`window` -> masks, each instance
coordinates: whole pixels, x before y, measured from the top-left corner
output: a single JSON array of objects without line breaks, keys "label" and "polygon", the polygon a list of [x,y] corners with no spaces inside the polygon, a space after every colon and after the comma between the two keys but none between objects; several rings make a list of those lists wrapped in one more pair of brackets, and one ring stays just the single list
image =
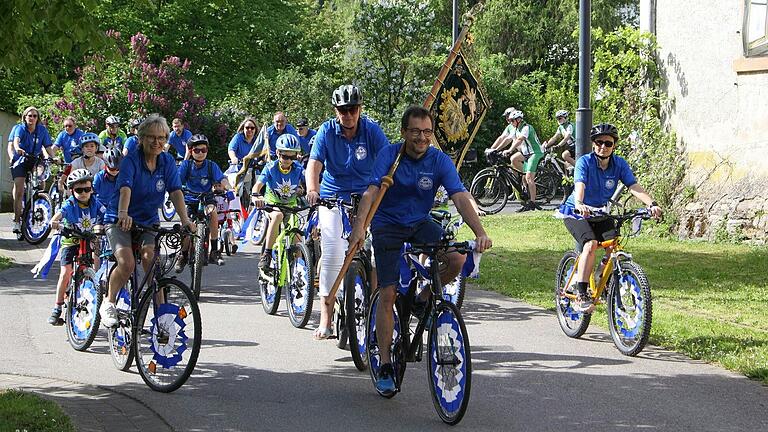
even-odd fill
[{"label": "window", "polygon": [[744,38],[745,54],[747,57],[752,56],[768,54],[768,0],[746,0],[745,9],[743,34]]}]

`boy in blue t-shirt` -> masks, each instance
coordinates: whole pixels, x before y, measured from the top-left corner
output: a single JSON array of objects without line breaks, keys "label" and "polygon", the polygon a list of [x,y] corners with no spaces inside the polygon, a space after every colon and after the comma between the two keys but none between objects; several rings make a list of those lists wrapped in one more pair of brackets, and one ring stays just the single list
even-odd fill
[{"label": "boy in blue t-shirt", "polygon": [[122,160],[123,156],[122,152],[117,148],[113,148],[106,152],[104,159],[105,164],[105,168],[96,174],[93,183],[94,192],[99,201],[105,206],[109,204],[115,195],[120,193],[117,184],[117,177],[119,173],[120,164]]},{"label": "boy in blue t-shirt", "polygon": [[[276,142],[276,152],[278,160],[270,162],[263,170],[252,190],[253,196],[253,203],[256,208],[262,208],[265,204],[281,204],[295,206],[299,195],[303,193],[304,170],[297,160],[301,149],[300,144],[296,136],[289,134],[282,134]],[[262,272],[268,271],[270,267],[273,247],[284,215],[278,211],[268,212],[270,220],[265,248],[260,258],[259,267]],[[267,188],[266,194],[261,195],[261,189],[265,184]]]},{"label": "boy in blue t-shirt", "polygon": [[[92,176],[86,169],[76,169],[67,178],[67,186],[72,192],[72,196],[65,201],[60,211],[51,218],[51,228],[56,229],[62,226],[75,227],[84,232],[92,232],[102,225],[106,209],[97,199],[93,197]],[[63,238],[61,242],[61,248],[59,252],[61,267],[61,272],[57,283],[56,302],[47,322],[52,325],[62,325],[61,313],[66,290],[72,276],[74,259],[79,254],[79,244],[69,238]],[[94,267],[98,268],[97,256],[94,252]],[[94,250],[98,249],[97,245],[94,245]]]}]

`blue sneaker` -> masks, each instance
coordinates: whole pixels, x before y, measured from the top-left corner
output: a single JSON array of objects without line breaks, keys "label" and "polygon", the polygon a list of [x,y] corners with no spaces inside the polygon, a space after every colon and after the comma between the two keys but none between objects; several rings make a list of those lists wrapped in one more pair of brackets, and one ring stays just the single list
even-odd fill
[{"label": "blue sneaker", "polygon": [[391,397],[396,392],[396,388],[394,378],[394,370],[390,362],[382,365],[379,371],[378,378],[375,385],[378,392],[383,396],[387,397]]}]

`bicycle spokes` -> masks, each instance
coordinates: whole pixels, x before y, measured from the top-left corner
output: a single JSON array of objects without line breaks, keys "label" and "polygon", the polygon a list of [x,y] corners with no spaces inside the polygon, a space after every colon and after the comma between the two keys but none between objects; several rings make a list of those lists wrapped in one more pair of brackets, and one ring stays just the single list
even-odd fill
[{"label": "bicycle spokes", "polygon": [[621,335],[628,338],[632,338],[636,337],[643,327],[642,322],[644,315],[645,302],[639,285],[635,279],[630,275],[623,275],[619,280],[618,292],[616,294],[616,307],[614,311],[615,317],[616,327]]},{"label": "bicycle spokes", "polygon": [[430,330],[429,339],[428,372],[431,382],[431,387],[434,403],[438,413],[443,421],[450,424],[454,424],[461,420],[468,404],[471,376],[471,364],[469,343],[466,329],[455,305],[448,302],[440,302],[436,308],[434,321]]},{"label": "bicycle spokes", "polygon": [[189,313],[183,308],[173,304],[166,303],[157,307],[156,316],[151,319],[150,335],[151,343],[151,348],[154,353],[153,360],[149,365],[150,372],[154,373],[153,368],[153,362],[167,369],[172,368],[182,360],[182,354],[187,348],[186,342],[188,338],[184,331],[186,324],[184,320]]}]

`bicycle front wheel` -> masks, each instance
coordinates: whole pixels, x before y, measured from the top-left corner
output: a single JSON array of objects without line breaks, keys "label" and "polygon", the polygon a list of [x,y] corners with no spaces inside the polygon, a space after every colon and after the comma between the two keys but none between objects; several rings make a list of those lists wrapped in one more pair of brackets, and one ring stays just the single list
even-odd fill
[{"label": "bicycle front wheel", "polygon": [[166,198],[162,207],[162,213],[163,219],[167,222],[172,221],[176,214],[175,208],[169,197],[166,191]]},{"label": "bicycle front wheel", "polygon": [[586,332],[591,320],[591,314],[588,314],[576,311],[573,306],[573,300],[565,294],[575,294],[575,271],[579,256],[575,251],[569,251],[562,258],[558,266],[555,283],[555,306],[557,313],[558,321],[563,332],[568,336],[573,338],[577,338],[581,336]]},{"label": "bicycle front wheel", "polygon": [[297,244],[292,246],[288,256],[289,266],[289,282],[285,291],[285,295],[288,311],[289,319],[294,327],[299,328],[303,328],[307,323],[311,317],[314,295],[314,289],[313,285],[314,279],[314,268],[308,248],[303,244]]},{"label": "bicycle front wheel", "polygon": [[258,284],[259,284],[262,307],[267,314],[274,315],[277,311],[279,306],[281,291],[280,281],[281,263],[279,263],[280,258],[275,248],[272,253],[272,258],[269,270],[269,274],[259,274]]},{"label": "bicycle front wheel", "polygon": [[652,322],[652,303],[650,285],[643,269],[633,261],[625,261],[620,263],[618,280],[612,275],[611,287],[608,298],[608,316],[610,332],[615,345],[622,354],[629,356],[634,356],[641,352],[648,340]]},{"label": "bicycle front wheel", "polygon": [[[118,322],[115,327],[107,329],[111,356],[114,364],[117,369],[123,371],[127,371],[130,367],[132,363],[134,355],[134,349],[133,338],[134,332],[131,303],[132,279],[129,279],[125,286],[118,292],[116,306],[118,314]],[[109,272],[114,271],[114,266]]]},{"label": "bicycle front wheel", "polygon": [[28,208],[25,208],[22,217],[22,224],[21,229],[23,236],[29,244],[35,245],[44,241],[48,236],[51,230],[50,221],[53,215],[53,206],[50,199],[46,193],[40,192],[36,192]]},{"label": "bicycle front wheel", "polygon": [[71,285],[67,306],[66,324],[68,340],[73,349],[80,351],[86,350],[92,343],[97,333],[100,321],[99,311],[102,295],[95,273],[92,269],[88,268],[80,274],[75,276]]},{"label": "bicycle front wheel", "polygon": [[489,214],[494,214],[499,212],[506,206],[508,199],[508,192],[507,187],[502,180],[493,169],[488,171],[482,171],[477,174],[473,180],[469,191],[476,201],[479,208]]},{"label": "bicycle front wheel", "polygon": [[198,223],[193,243],[193,260],[190,266],[191,276],[191,287],[196,299],[199,299],[201,290],[202,276],[202,269],[206,259],[205,254],[205,240],[206,232],[204,223]]},{"label": "bicycle front wheel", "polygon": [[366,341],[365,337],[367,325],[367,309],[370,296],[370,284],[365,266],[362,261],[355,259],[350,266],[344,280],[346,319],[347,332],[349,341],[349,346],[354,364],[359,371],[367,370],[368,364]]},{"label": "bicycle front wheel", "polygon": [[157,281],[158,288],[157,293],[151,289],[145,292],[140,303],[136,328],[137,334],[135,341],[136,362],[139,373],[146,384],[155,391],[168,393],[177,389],[185,383],[195,368],[200,349],[202,333],[201,319],[197,301],[190,289],[178,280],[169,278]]}]

